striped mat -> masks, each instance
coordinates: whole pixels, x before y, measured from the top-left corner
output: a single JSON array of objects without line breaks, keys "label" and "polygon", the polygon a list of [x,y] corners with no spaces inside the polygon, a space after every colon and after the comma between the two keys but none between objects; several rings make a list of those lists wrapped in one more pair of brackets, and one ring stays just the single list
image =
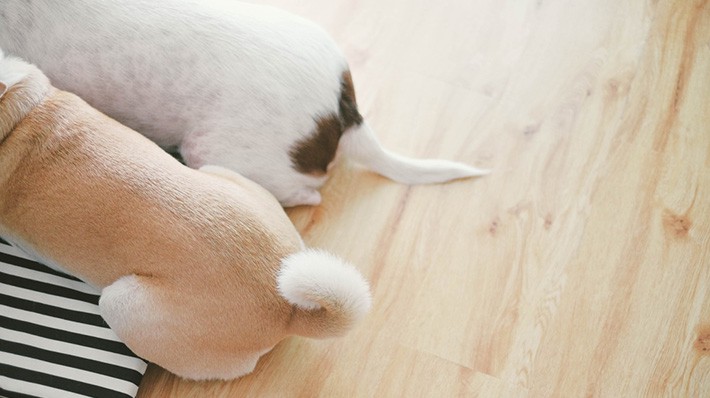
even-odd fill
[{"label": "striped mat", "polygon": [[28,255],[0,240],[0,396],[11,398],[20,397],[106,397],[135,397],[147,363],[136,357],[108,327],[99,314],[98,302],[99,294],[95,289],[75,278],[46,267],[34,261]]}]

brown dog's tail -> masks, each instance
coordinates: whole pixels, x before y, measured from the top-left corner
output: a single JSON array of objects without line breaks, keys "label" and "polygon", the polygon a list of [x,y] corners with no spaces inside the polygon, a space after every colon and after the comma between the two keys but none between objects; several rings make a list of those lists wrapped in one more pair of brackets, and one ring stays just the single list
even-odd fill
[{"label": "brown dog's tail", "polygon": [[356,269],[342,260],[324,251],[308,249],[289,256],[284,259],[277,279],[279,292],[293,307],[293,314],[288,329],[289,333],[308,337],[321,338],[340,336],[346,332],[370,310],[371,298],[368,283]]}]

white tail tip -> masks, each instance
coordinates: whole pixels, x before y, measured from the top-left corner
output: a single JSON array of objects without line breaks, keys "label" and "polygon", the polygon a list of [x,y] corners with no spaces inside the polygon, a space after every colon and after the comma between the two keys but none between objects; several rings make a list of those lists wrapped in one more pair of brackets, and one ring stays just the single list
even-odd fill
[{"label": "white tail tip", "polygon": [[290,303],[305,310],[312,310],[324,307],[327,310],[333,310],[346,316],[354,322],[363,317],[369,310],[371,306],[371,297],[368,283],[354,267],[336,256],[321,250],[309,249],[288,256],[282,262],[282,266],[277,279],[279,293]]}]

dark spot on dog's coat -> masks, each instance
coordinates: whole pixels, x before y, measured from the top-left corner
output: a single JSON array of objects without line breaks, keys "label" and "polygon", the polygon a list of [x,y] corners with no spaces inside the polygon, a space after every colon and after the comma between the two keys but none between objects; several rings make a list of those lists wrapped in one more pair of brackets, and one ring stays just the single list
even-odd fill
[{"label": "dark spot on dog's coat", "polygon": [[344,130],[352,126],[361,124],[363,119],[358,110],[352,77],[350,72],[346,70],[341,77],[341,90],[339,104],[340,118],[343,124]]},{"label": "dark spot on dog's coat", "polygon": [[353,84],[350,72],[346,70],[341,77],[341,84],[338,114],[333,113],[316,118],[316,128],[309,136],[299,141],[290,149],[289,154],[295,169],[303,174],[323,174],[327,171],[327,167],[334,158],[340,138],[343,132],[354,125],[362,124],[362,117],[359,113],[357,106]]},{"label": "dark spot on dog's coat", "polygon": [[328,164],[333,160],[342,131],[341,123],[338,117],[334,115],[326,116],[316,120],[317,125],[314,133],[309,137],[298,142],[290,151],[290,156],[297,170],[302,173],[318,174],[322,174],[326,172]]}]

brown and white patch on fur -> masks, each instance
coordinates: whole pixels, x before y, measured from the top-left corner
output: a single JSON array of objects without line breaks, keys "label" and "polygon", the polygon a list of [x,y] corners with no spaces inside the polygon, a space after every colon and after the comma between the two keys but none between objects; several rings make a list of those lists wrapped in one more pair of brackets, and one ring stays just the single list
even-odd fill
[{"label": "brown and white patch on fur", "polygon": [[359,125],[362,123],[363,119],[358,110],[354,87],[351,74],[349,70],[343,72],[341,79],[341,94],[339,104],[340,118],[343,124],[343,129],[346,130],[354,125]]},{"label": "brown and white patch on fur", "polygon": [[33,66],[14,58],[2,58],[0,53],[0,142],[2,142],[13,129],[35,106],[41,102],[50,90],[49,81],[40,71]]},{"label": "brown and white patch on fur", "polygon": [[315,131],[308,137],[299,141],[289,152],[292,161],[296,169],[300,172],[306,174],[314,174],[318,175],[325,174],[328,165],[334,158],[338,143],[343,131],[340,119],[333,114],[325,117],[321,117],[316,120],[317,125]]},{"label": "brown and white patch on fur", "polygon": [[300,172],[306,174],[322,175],[326,173],[328,165],[333,161],[340,139],[344,131],[355,125],[360,125],[363,119],[358,110],[352,78],[350,72],[346,70],[341,76],[341,86],[339,102],[339,112],[316,118],[316,129],[307,137],[299,141],[290,149],[289,154],[295,169]]}]

